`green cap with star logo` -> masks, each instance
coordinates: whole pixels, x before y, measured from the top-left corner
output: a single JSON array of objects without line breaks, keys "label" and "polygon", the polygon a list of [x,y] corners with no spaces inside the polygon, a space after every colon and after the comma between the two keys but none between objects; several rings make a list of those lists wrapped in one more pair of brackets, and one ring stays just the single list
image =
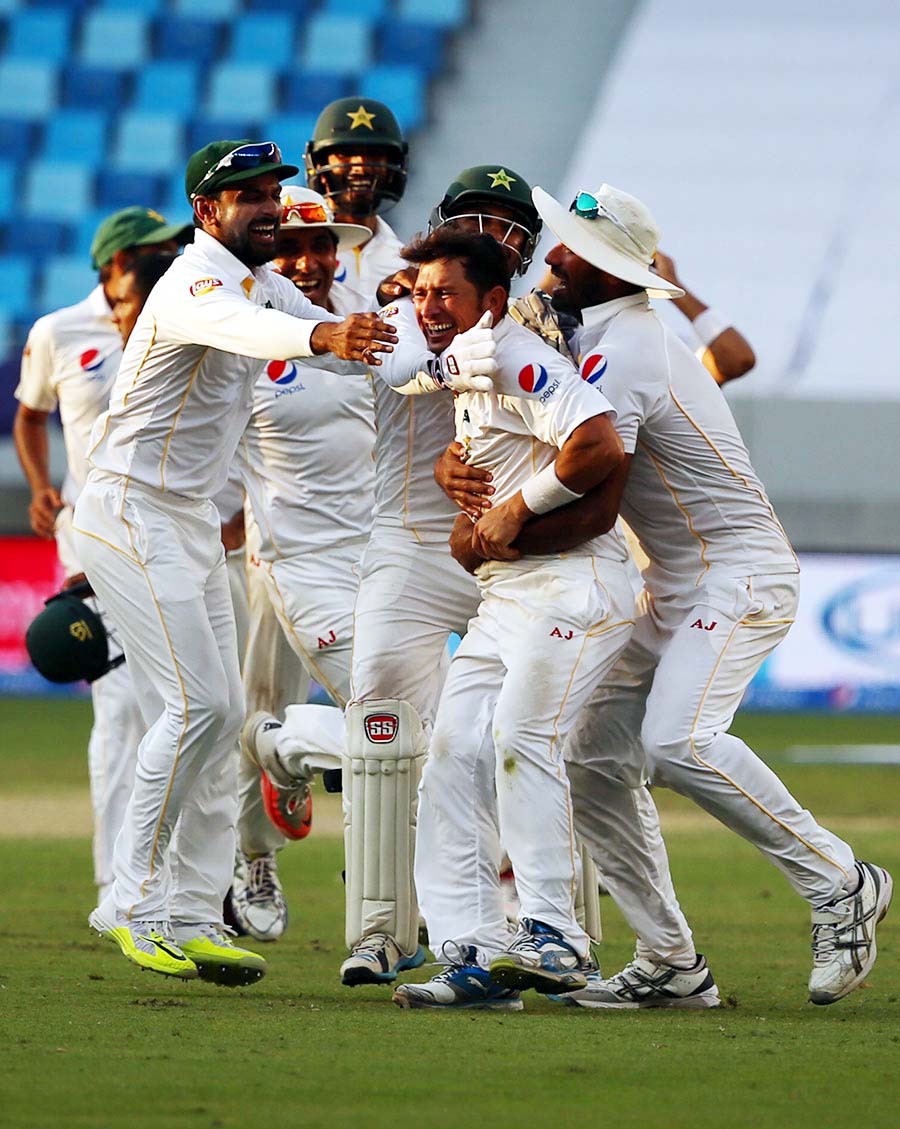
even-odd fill
[{"label": "green cap with star logo", "polygon": [[116,212],[101,223],[94,236],[90,250],[93,269],[100,269],[111,261],[116,252],[137,246],[147,246],[173,241],[183,245],[192,239],[193,224],[171,224],[156,210],[138,206],[132,206]]}]

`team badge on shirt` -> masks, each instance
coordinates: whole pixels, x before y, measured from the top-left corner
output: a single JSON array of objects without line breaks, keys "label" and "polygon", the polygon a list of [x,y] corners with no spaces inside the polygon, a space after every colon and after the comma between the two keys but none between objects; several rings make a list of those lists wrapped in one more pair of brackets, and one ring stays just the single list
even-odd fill
[{"label": "team badge on shirt", "polygon": [[105,360],[98,349],[93,348],[85,351],[79,356],[79,363],[82,370],[86,373],[92,374],[98,372],[102,367]]},{"label": "team badge on shirt", "polygon": [[270,381],[280,386],[291,384],[296,379],[298,371],[296,366],[292,361],[286,360],[271,360],[266,367],[266,373]]},{"label": "team badge on shirt", "polygon": [[539,393],[547,383],[548,376],[547,371],[541,364],[529,364],[520,370],[518,377],[518,382],[521,388],[527,393]]},{"label": "team badge on shirt", "polygon": [[195,281],[190,287],[190,294],[193,296],[200,296],[209,293],[216,288],[222,286],[223,282],[216,278],[206,278]]},{"label": "team badge on shirt", "polygon": [[379,316],[383,319],[397,316],[399,312],[399,307],[395,305],[391,305],[383,308],[379,311]]},{"label": "team badge on shirt", "polygon": [[591,384],[593,384],[600,380],[607,368],[607,359],[601,353],[591,353],[583,362],[581,368],[581,373],[582,379]]},{"label": "team badge on shirt", "polygon": [[347,277],[347,267],[341,265],[340,260],[336,260],[336,265],[334,277],[334,281],[339,282],[344,282]]}]

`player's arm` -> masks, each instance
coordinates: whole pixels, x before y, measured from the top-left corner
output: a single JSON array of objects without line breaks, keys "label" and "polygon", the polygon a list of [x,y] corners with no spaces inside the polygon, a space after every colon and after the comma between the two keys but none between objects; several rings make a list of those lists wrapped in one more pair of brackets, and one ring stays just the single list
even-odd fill
[{"label": "player's arm", "polygon": [[50,479],[49,464],[48,422],[49,412],[35,410],[20,402],[13,422],[13,437],[18,458],[30,488],[32,496],[29,508],[29,518],[31,527],[36,536],[52,540],[56,516],[63,504],[60,495]]},{"label": "player's arm", "polygon": [[684,292],[683,297],[674,299],[674,304],[692,323],[694,330],[704,347],[701,358],[704,365],[720,385],[743,376],[753,368],[756,362],[755,354],[749,343],[737,329],[690,291],[677,275],[675,261],[658,250],[654,260],[655,270],[664,278],[680,287]]}]

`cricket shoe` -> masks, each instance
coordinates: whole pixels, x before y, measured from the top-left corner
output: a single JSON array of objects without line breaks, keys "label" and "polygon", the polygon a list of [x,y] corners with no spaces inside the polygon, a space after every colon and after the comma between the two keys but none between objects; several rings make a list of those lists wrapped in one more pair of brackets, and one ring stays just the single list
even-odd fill
[{"label": "cricket shoe", "polygon": [[230,895],[230,910],[238,931],[264,942],[274,942],[282,936],[288,926],[288,909],[277,871],[276,853],[273,851],[252,859],[238,850],[235,857],[235,867]]},{"label": "cricket shoe", "polygon": [[858,890],[812,912],[812,942],[813,966],[809,981],[809,999],[813,1004],[826,1005],[845,997],[862,983],[873,966],[877,955],[875,935],[877,926],[887,913],[892,897],[892,880],[887,870],[869,863],[857,861],[856,868],[860,878]]},{"label": "cricket shoe", "polygon": [[581,958],[558,930],[539,921],[523,918],[518,931],[507,950],[490,962],[489,971],[494,983],[506,988],[525,990],[531,988],[543,993],[566,993],[585,988],[587,984],[586,973],[593,970],[593,964]]},{"label": "cricket shoe", "polygon": [[424,984],[401,984],[393,992],[392,1001],[403,1009],[437,1008],[454,1009],[523,1010],[523,1004],[516,990],[501,987],[492,980],[491,974],[477,963],[477,949],[473,946],[461,946],[453,942],[445,942],[442,953],[446,962],[445,969]]},{"label": "cricket shoe", "polygon": [[267,970],[267,961],[255,952],[237,947],[231,940],[226,927],[215,924],[185,923],[174,927],[175,938],[182,952],[193,961],[201,979],[229,987],[247,986],[255,983],[263,977]]},{"label": "cricket shoe", "polygon": [[270,714],[260,711],[253,714],[246,720],[241,734],[242,746],[247,757],[261,769],[261,793],[266,814],[275,827],[290,840],[304,839],[309,833],[312,825],[312,799],[309,774],[298,777],[290,772],[279,750],[279,744],[285,745],[283,751],[301,753],[300,745],[293,749],[290,739],[285,743],[282,723]]},{"label": "cricket shoe", "polygon": [[343,985],[352,987],[364,984],[381,984],[393,982],[399,973],[419,967],[424,963],[426,953],[420,944],[412,955],[403,954],[395,940],[385,933],[374,933],[366,936],[352,948],[350,955],[341,966],[341,981]]},{"label": "cricket shoe", "polygon": [[602,1009],[674,1008],[681,1009],[705,1009],[721,1006],[719,992],[704,957],[698,953],[696,963],[689,970],[635,956],[634,960],[615,976],[604,980],[599,971],[588,975],[586,988],[555,998],[569,1006]]},{"label": "cricket shoe", "polygon": [[200,975],[197,964],[186,954],[175,941],[170,923],[162,921],[133,921],[118,927],[105,919],[98,908],[89,915],[89,925],[103,937],[116,943],[125,957],[139,967],[165,975],[183,979],[195,979]]}]

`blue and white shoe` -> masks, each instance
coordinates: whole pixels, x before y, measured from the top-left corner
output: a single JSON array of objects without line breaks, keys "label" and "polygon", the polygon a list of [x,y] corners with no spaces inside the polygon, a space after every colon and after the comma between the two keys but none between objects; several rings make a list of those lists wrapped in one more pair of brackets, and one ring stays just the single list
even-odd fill
[{"label": "blue and white shoe", "polygon": [[517,991],[502,988],[492,982],[489,972],[477,963],[477,952],[474,946],[460,946],[452,942],[445,942],[442,952],[446,965],[444,970],[424,984],[403,984],[394,990],[392,1001],[403,1009],[436,1008],[507,1010],[523,1010],[523,1005]]},{"label": "blue and white shoe", "polygon": [[490,963],[489,971],[492,982],[505,988],[523,990],[532,988],[539,992],[561,994],[583,989],[587,984],[586,974],[595,968],[590,961],[582,959],[557,929],[535,920],[523,918],[518,931],[508,949]]},{"label": "blue and white shoe", "polygon": [[366,936],[356,945],[341,966],[341,980],[343,985],[352,987],[364,984],[381,984],[393,982],[400,972],[417,968],[425,962],[425,950],[420,944],[412,955],[403,953],[393,938],[384,933],[374,933]]}]

